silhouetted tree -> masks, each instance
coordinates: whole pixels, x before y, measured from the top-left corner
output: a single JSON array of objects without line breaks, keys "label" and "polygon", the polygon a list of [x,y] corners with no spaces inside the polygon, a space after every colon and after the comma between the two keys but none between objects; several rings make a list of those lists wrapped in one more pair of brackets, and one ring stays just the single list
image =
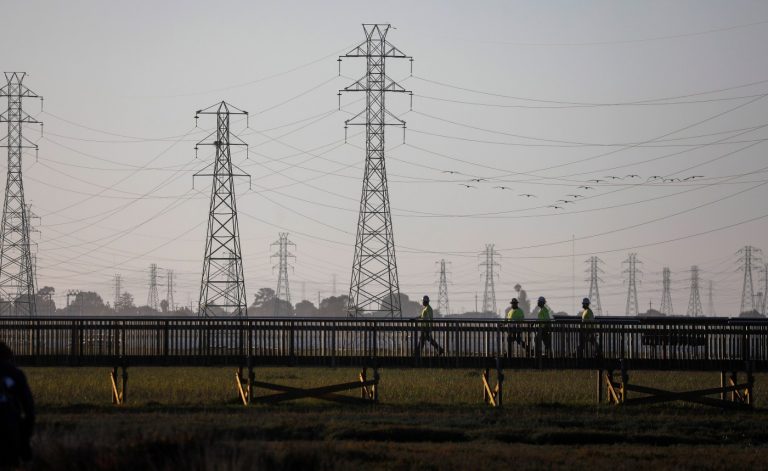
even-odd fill
[{"label": "silhouetted tree", "polygon": [[317,316],[318,310],[312,302],[304,300],[296,304],[295,309],[295,314],[298,316],[304,317]]},{"label": "silhouetted tree", "polygon": [[321,301],[318,311],[318,316],[329,317],[346,317],[347,313],[346,310],[349,297],[346,295],[341,295],[339,296],[332,296]]},{"label": "silhouetted tree", "polygon": [[53,295],[55,294],[55,289],[52,287],[46,286],[38,291],[36,298],[36,307],[38,315],[50,315],[55,313],[56,309],[55,303],[53,299]]}]

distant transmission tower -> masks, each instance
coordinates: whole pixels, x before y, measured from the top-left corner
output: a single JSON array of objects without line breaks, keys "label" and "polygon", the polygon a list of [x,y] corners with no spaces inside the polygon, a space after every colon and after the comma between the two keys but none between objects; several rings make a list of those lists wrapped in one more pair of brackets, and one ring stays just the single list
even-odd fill
[{"label": "distant transmission tower", "polygon": [[157,265],[153,263],[150,265],[149,278],[149,286],[147,302],[147,306],[155,310],[159,310],[159,301],[157,281]]},{"label": "distant transmission tower", "polygon": [[170,269],[166,269],[166,301],[168,306],[168,310],[172,312],[175,311],[174,290],[174,271]]},{"label": "distant transmission tower", "polygon": [[122,279],[120,274],[114,274],[114,302],[113,306],[115,310],[119,307],[121,303],[122,285]]},{"label": "distant transmission tower", "polygon": [[687,316],[698,317],[702,316],[703,311],[699,293],[699,267],[695,265],[691,267],[690,295],[687,312]]},{"label": "distant transmission tower", "polygon": [[761,314],[765,316],[768,312],[768,263],[765,263],[762,268],[761,273],[763,290],[763,294],[762,298],[761,303],[758,310]]},{"label": "distant transmission tower", "polygon": [[36,314],[35,295],[35,277],[30,245],[29,222],[25,201],[22,174],[22,153],[24,148],[38,149],[37,145],[22,136],[23,124],[42,124],[22,109],[23,98],[38,98],[39,96],[21,83],[26,74],[22,72],[5,72],[6,85],[0,88],[0,97],[8,97],[7,111],[0,113],[0,123],[7,123],[7,134],[4,145],[8,150],[6,189],[1,223],[0,244],[0,302],[9,304],[9,312],[2,308],[2,313],[23,316],[32,316]]},{"label": "distant transmission tower", "polygon": [[661,313],[669,316],[674,315],[674,311],[671,296],[671,280],[670,271],[669,267],[663,267],[663,276],[662,285],[663,285],[660,311]]},{"label": "distant transmission tower", "polygon": [[448,294],[446,264],[446,260],[442,259],[438,262],[440,265],[438,295],[438,300],[437,307],[440,314],[444,316],[450,314]]},{"label": "distant transmission tower", "polygon": [[206,241],[199,301],[199,315],[207,317],[220,316],[247,316],[247,307],[234,182],[234,177],[251,177],[232,163],[230,146],[248,145],[230,132],[230,115],[249,115],[224,101],[197,112],[195,118],[207,114],[216,115],[218,129],[208,137],[213,137],[213,142],[199,142],[195,148],[197,152],[199,145],[210,145],[215,147],[215,157],[211,174],[199,172],[194,175],[212,177],[212,183]]},{"label": "distant transmission tower", "polygon": [[627,264],[627,267],[623,273],[627,274],[628,278],[627,277],[628,290],[626,308],[626,315],[631,316],[637,316],[639,313],[639,309],[637,291],[637,275],[642,273],[637,267],[638,262],[636,253],[630,253],[627,259],[623,263]]},{"label": "distant transmission tower", "polygon": [[600,274],[604,272],[600,265],[604,262],[599,257],[593,256],[585,261],[589,264],[589,268],[587,271],[589,274],[589,298],[594,312],[598,315],[602,315],[602,310],[599,292],[599,283],[603,281],[600,277]]},{"label": "distant transmission tower", "polygon": [[760,249],[750,246],[745,246],[736,253],[740,256],[741,270],[743,270],[743,284],[740,308],[740,313],[752,311],[755,309],[754,302],[753,269],[754,265],[758,264],[760,259]]},{"label": "distant transmission tower", "polygon": [[484,267],[485,269],[483,276],[485,283],[482,307],[482,312],[490,312],[497,313],[497,308],[495,290],[495,284],[494,280],[497,275],[496,268],[501,266],[493,259],[501,255],[494,249],[494,244],[486,244],[485,251],[480,254],[485,256],[485,260],[479,264],[480,267]]},{"label": "distant transmission tower", "polygon": [[[37,273],[37,263],[38,265],[37,253],[38,244],[31,241],[31,234],[34,233],[40,234],[40,230],[38,228],[41,218],[32,209],[32,204],[27,204],[27,218],[29,226],[30,238],[30,250],[32,266],[32,272],[33,286],[36,292],[38,286]],[[34,224],[36,220],[38,224]]]},{"label": "distant transmission tower", "polygon": [[279,233],[279,239],[271,244],[271,246],[277,246],[278,251],[271,256],[271,258],[278,258],[278,264],[272,268],[278,268],[278,280],[276,293],[275,312],[275,317],[284,314],[289,314],[289,312],[282,312],[280,300],[285,301],[291,306],[291,299],[289,282],[288,278],[289,258],[296,258],[293,254],[289,252],[289,246],[295,246],[295,244],[288,239],[288,233]]},{"label": "distant transmission tower", "polygon": [[410,93],[385,74],[386,58],[410,58],[386,40],[390,24],[363,24],[366,40],[339,59],[339,69],[343,58],[367,58],[366,75],[338,92],[364,92],[366,96],[366,108],[352,118],[345,121],[345,134],[349,125],[366,126],[366,152],[365,167],[347,311],[350,316],[379,313],[394,317],[402,316],[397,268],[385,162],[385,127],[390,124],[405,127],[405,122],[395,117],[385,107],[385,96],[387,92]]},{"label": "distant transmission tower", "polygon": [[708,285],[708,315],[713,316],[717,315],[716,314],[715,307],[713,297],[713,284],[712,280],[709,280]]}]

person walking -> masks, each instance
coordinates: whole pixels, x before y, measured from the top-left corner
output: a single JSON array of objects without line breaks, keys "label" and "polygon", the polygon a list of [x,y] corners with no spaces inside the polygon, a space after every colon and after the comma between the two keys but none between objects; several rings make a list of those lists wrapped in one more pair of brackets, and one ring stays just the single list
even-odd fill
[{"label": "person walking", "polygon": [[0,341],[0,469],[18,467],[21,461],[28,461],[31,457],[30,441],[34,427],[35,415],[33,398],[24,373],[12,363],[13,352],[6,344]]},{"label": "person walking", "polygon": [[584,298],[582,302],[581,323],[579,337],[578,358],[584,358],[584,352],[588,344],[590,344],[594,346],[598,355],[599,355],[600,349],[593,326],[595,319],[594,314],[590,307],[590,298]]},{"label": "person walking", "polygon": [[537,305],[539,309],[537,319],[540,323],[539,328],[539,332],[536,339],[540,338],[541,342],[537,341],[537,347],[542,343],[544,347],[544,352],[537,352],[537,356],[542,354],[547,355],[551,350],[551,333],[549,329],[549,325],[551,321],[551,313],[546,303],[546,299],[542,296],[540,296],[537,301]]},{"label": "person walking", "polygon": [[433,319],[433,310],[431,306],[429,297],[425,295],[422,302],[423,308],[419,317],[420,330],[421,332],[417,350],[417,356],[420,356],[423,348],[428,341],[434,349],[438,350],[440,355],[444,355],[444,350],[434,339],[431,332],[431,326]]},{"label": "person walking", "polygon": [[[522,335],[522,330],[518,324],[509,327],[507,338],[507,356],[511,358],[512,352],[512,346],[513,342],[519,344],[525,352],[527,347]],[[510,323],[520,323],[525,319],[523,310],[519,308],[519,304],[517,298],[512,298],[511,302],[511,306],[506,315],[506,320]]]}]

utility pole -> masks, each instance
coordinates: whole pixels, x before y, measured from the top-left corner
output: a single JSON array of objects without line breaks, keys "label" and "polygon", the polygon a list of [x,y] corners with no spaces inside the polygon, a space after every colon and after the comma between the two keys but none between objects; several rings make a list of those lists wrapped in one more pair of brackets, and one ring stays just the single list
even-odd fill
[{"label": "utility pole", "polygon": [[230,131],[230,116],[235,115],[245,115],[247,120],[248,113],[222,101],[206,109],[197,111],[195,119],[202,115],[216,115],[217,129],[205,139],[213,138],[212,142],[201,141],[195,147],[196,153],[200,145],[216,147],[212,173],[205,173],[211,165],[194,175],[212,177],[210,204],[198,308],[199,315],[204,317],[225,316],[247,317],[247,306],[234,181],[235,177],[251,177],[232,163],[230,147],[248,145]]},{"label": "utility pole", "polygon": [[636,253],[630,253],[628,257],[624,262],[628,267],[622,272],[628,275],[627,283],[628,285],[628,290],[626,308],[625,312],[627,316],[636,316],[639,314],[639,310],[637,292],[637,275],[642,273],[637,267],[638,262]]},{"label": "utility pole", "polygon": [[159,310],[159,300],[157,282],[157,265],[153,263],[150,265],[149,276],[149,288],[148,292],[147,305],[155,311]]},{"label": "utility pole", "polygon": [[746,246],[737,252],[737,255],[740,255],[739,261],[743,272],[743,284],[740,308],[740,313],[745,312],[750,312],[755,309],[754,302],[753,267],[760,262],[760,249],[752,246]]},{"label": "utility pole", "polygon": [[695,264],[691,269],[690,294],[687,312],[687,316],[698,317],[702,316],[703,311],[699,293],[699,268]]},{"label": "utility pole", "polygon": [[174,296],[174,271],[170,269],[166,269],[166,276],[167,280],[166,287],[167,290],[166,295],[166,301],[168,305],[168,310],[173,313],[176,309],[175,307]]},{"label": "utility pole", "polygon": [[759,310],[760,313],[765,316],[768,312],[768,263],[765,263],[762,268],[761,272],[763,289],[763,295]]},{"label": "utility pole", "polygon": [[0,235],[0,302],[9,303],[11,315],[32,316],[36,315],[34,270],[30,247],[29,221],[25,201],[22,174],[22,149],[33,149],[37,152],[38,146],[25,137],[22,132],[24,124],[42,124],[23,110],[22,102],[24,98],[43,98],[22,84],[26,72],[5,72],[6,85],[0,88],[0,97],[7,97],[8,101],[7,111],[0,113],[0,123],[7,123],[7,133],[3,147],[8,148],[7,176]]},{"label": "utility pole", "polygon": [[674,312],[671,297],[671,273],[669,267],[663,267],[663,279],[662,283],[663,287],[660,311],[663,314],[670,316],[674,315]]},{"label": "utility pole", "polygon": [[599,283],[603,282],[599,275],[605,272],[600,265],[604,263],[599,257],[593,256],[585,260],[589,264],[589,268],[587,271],[589,274],[589,298],[594,311],[597,316],[602,315],[602,310],[599,292]]},{"label": "utility pole", "polygon": [[442,259],[438,262],[440,266],[438,289],[438,298],[437,309],[440,314],[444,316],[450,314],[447,283],[446,261]]},{"label": "utility pole", "polygon": [[716,315],[714,302],[713,299],[713,284],[712,280],[709,280],[708,285],[708,313],[711,317]]},{"label": "utility pole", "polygon": [[[291,305],[291,300],[289,283],[288,278],[289,258],[296,258],[293,254],[289,252],[289,246],[295,247],[295,244],[288,239],[288,233],[281,233],[279,235],[279,239],[271,244],[271,247],[277,246],[277,252],[272,254],[270,258],[278,258],[278,264],[272,267],[278,269],[278,280],[276,292],[275,307],[275,317],[283,314],[281,307],[282,303],[278,301],[284,301]],[[290,312],[285,312],[284,314],[290,314]]]},{"label": "utility pole", "polygon": [[365,75],[339,92],[339,104],[342,92],[363,92],[366,96],[366,108],[352,118],[345,121],[345,135],[349,126],[356,125],[365,126],[366,142],[365,168],[347,311],[349,315],[355,317],[366,314],[384,314],[390,317],[402,317],[401,304],[385,162],[385,126],[392,125],[405,126],[405,122],[396,117],[385,108],[385,96],[387,92],[410,93],[385,74],[386,59],[410,58],[386,40],[391,24],[363,24],[366,40],[339,59],[339,75],[341,71],[341,58],[365,58],[367,62]]},{"label": "utility pole", "polygon": [[120,274],[114,274],[114,302],[113,306],[116,312],[121,303],[122,285],[122,279]]},{"label": "utility pole", "polygon": [[485,260],[478,265],[485,269],[484,274],[481,275],[485,280],[484,293],[482,307],[482,312],[492,312],[497,315],[497,309],[494,278],[499,275],[496,271],[496,267],[500,267],[500,264],[493,259],[496,257],[500,257],[500,255],[494,248],[494,244],[486,244],[485,250],[479,254],[485,256]]}]

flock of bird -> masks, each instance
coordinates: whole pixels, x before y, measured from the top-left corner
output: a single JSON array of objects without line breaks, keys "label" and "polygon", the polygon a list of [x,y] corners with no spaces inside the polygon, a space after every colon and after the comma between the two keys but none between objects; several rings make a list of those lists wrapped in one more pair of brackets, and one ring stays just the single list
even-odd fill
[{"label": "flock of bird", "polygon": [[[617,180],[634,179],[641,179],[640,175],[634,174],[629,174],[623,177],[611,175],[585,181],[591,185],[584,185],[578,186],[578,189],[588,191],[595,190],[595,185],[606,183]],[[668,178],[658,175],[654,175],[647,178],[646,183],[665,183],[688,182],[705,177],[702,175],[694,175],[683,178]],[[553,204],[546,207],[557,210],[564,209],[564,205],[574,203],[580,198],[584,198],[584,195],[578,194],[568,194],[564,195],[569,199],[559,199]],[[464,183],[457,183],[467,189],[476,189],[479,187],[470,183],[477,184],[491,180],[486,178],[473,178]],[[528,193],[521,193],[517,196],[527,198],[536,198],[536,195]],[[513,187],[503,186],[494,186],[493,189],[506,190],[513,190]],[[461,172],[446,170],[443,173],[454,175],[461,175]]]}]

